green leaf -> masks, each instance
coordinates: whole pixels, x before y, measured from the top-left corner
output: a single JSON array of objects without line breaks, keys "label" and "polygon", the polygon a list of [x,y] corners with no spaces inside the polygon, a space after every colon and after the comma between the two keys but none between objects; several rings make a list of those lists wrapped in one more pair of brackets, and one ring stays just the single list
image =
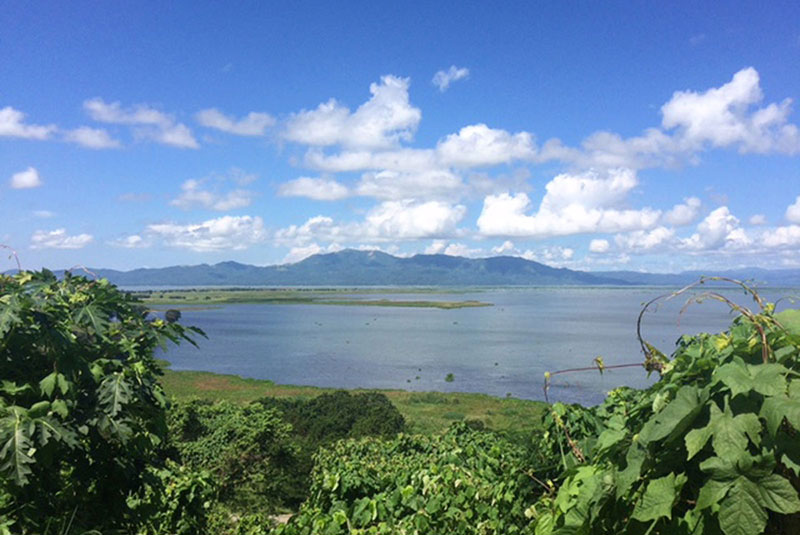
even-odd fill
[{"label": "green leaf", "polygon": [[687,456],[687,460],[689,460],[697,454],[705,445],[712,434],[710,426],[706,426],[699,429],[694,429],[687,433],[684,439],[688,455]]},{"label": "green leaf", "polygon": [[[35,461],[29,454],[33,446],[29,433],[30,427],[23,420],[24,416],[22,408],[12,408],[11,414],[5,418],[3,423],[8,432],[8,437],[0,451],[0,459],[4,460],[0,467],[0,471],[6,474],[20,487],[24,486],[28,483],[31,470],[29,465]],[[6,437],[5,429],[2,438]]]},{"label": "green leaf", "polygon": [[761,424],[756,415],[752,413],[741,414],[734,417],[729,407],[726,405],[724,412],[719,410],[716,404],[712,403],[710,409],[711,414],[708,426],[713,437],[712,442],[713,449],[720,458],[736,458],[746,451],[748,441],[747,437],[757,445],[760,441]]},{"label": "green leaf", "polygon": [[98,400],[100,404],[110,416],[115,417],[122,410],[122,406],[130,400],[131,394],[130,386],[121,373],[114,373],[106,378],[101,384],[98,390]]},{"label": "green leaf", "polygon": [[731,391],[733,396],[748,392],[753,389],[753,382],[752,378],[748,372],[746,365],[741,361],[736,361],[727,363],[714,370],[713,374],[714,382],[721,382],[727,386]]},{"label": "green leaf", "polygon": [[673,504],[677,498],[681,488],[686,481],[686,477],[683,473],[677,478],[673,472],[668,475],[657,479],[650,480],[641,501],[636,504],[632,517],[641,522],[646,522],[659,519],[664,517],[671,518]]},{"label": "green leaf", "polygon": [[42,394],[48,397],[51,397],[56,385],[56,380],[57,372],[52,372],[40,381],[39,384]]},{"label": "green leaf", "polygon": [[769,434],[774,437],[785,417],[795,430],[800,430],[800,394],[795,386],[800,387],[800,381],[795,381],[790,384],[789,391],[789,396],[774,397],[766,398],[758,415],[765,420]]},{"label": "green leaf", "polygon": [[682,434],[685,429],[695,420],[708,398],[707,390],[701,390],[694,386],[683,386],[677,392],[675,399],[668,404],[663,410],[647,421],[639,434],[639,440],[644,444],[667,438],[666,442],[670,442]]},{"label": "green leaf", "polygon": [[732,485],[732,482],[728,481],[721,481],[714,479],[709,479],[706,483],[700,490],[696,505],[696,510],[701,510],[712,506],[719,503],[725,496]]},{"label": "green leaf", "polygon": [[17,295],[9,294],[0,298],[0,337],[2,337],[11,330],[13,326],[21,321],[19,314],[19,300]]},{"label": "green leaf", "polygon": [[762,498],[758,486],[745,477],[739,477],[733,483],[730,490],[720,504],[719,517],[720,526],[725,535],[753,535],[763,533],[769,515],[761,504]]},{"label": "green leaf", "polygon": [[765,396],[777,396],[786,393],[786,375],[788,371],[784,366],[774,363],[766,363],[747,367],[752,377],[752,384],[755,391]]},{"label": "green leaf", "polygon": [[770,475],[758,481],[758,486],[764,505],[771,510],[781,514],[789,514],[800,512],[800,500],[796,491],[788,480],[777,474],[770,474]]}]

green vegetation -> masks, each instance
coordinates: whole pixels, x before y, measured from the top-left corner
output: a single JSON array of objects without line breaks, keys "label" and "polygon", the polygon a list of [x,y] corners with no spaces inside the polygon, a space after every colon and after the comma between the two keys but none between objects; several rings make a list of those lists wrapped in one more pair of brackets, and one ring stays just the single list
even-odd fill
[{"label": "green vegetation", "polygon": [[[370,299],[362,297],[378,293],[405,294],[417,294],[432,293],[431,289],[415,289],[411,288],[397,289],[292,289],[248,289],[234,288],[232,289],[215,289],[211,290],[197,289],[135,292],[135,295],[148,304],[157,305],[168,305],[207,306],[242,303],[279,304],[308,304],[323,305],[401,307],[451,309],[492,306],[492,304],[473,300],[459,301],[449,301]],[[444,293],[437,289],[435,293],[439,294]]]},{"label": "green vegetation", "polygon": [[[67,275],[60,281],[47,271],[0,278],[0,535],[173,534],[269,535],[447,533],[457,535],[486,534],[581,535],[615,533],[639,535],[793,535],[800,530],[800,310],[777,313],[746,286],[760,309],[754,313],[711,291],[703,296],[726,302],[740,314],[724,334],[683,337],[670,359],[642,339],[645,369],[661,378],[647,390],[617,389],[598,407],[530,402],[470,394],[387,392],[339,392],[196,372],[164,372],[165,391],[157,380],[164,369],[153,357],[155,347],[203,333],[180,325],[178,312],[157,319],[138,300],[107,283]],[[288,524],[278,525],[275,514],[294,511]]]},{"label": "green vegetation", "polygon": [[[203,474],[183,474],[161,456],[161,451],[166,435],[165,412],[168,403],[156,375],[161,371],[152,355],[155,347],[188,338],[186,329],[177,324],[147,317],[141,304],[103,280],[94,282],[67,274],[60,281],[49,271],[38,273],[23,272],[12,277],[0,275],[0,503],[0,533],[40,534],[91,529],[158,530],[178,533],[182,526],[198,527],[203,520],[192,518],[203,498]],[[160,517],[153,526],[151,504],[168,502],[173,499],[181,501],[169,518]],[[187,491],[168,490],[170,483]]]},{"label": "green vegetation", "polygon": [[[482,421],[487,428],[502,432],[520,434],[528,433],[540,428],[540,420],[547,406],[541,402],[511,398],[498,398],[483,394],[427,392],[423,393],[394,390],[386,390],[379,392],[386,396],[399,411],[405,420],[407,432],[428,434],[444,432],[454,420],[445,417],[445,413],[461,412],[465,420]],[[305,400],[311,399],[335,390],[305,386],[277,385],[271,381],[246,378],[236,376],[192,371],[176,371],[165,369],[161,381],[167,394],[177,400],[190,400],[194,398],[209,400],[226,400],[238,403],[248,403],[266,397]]]}]

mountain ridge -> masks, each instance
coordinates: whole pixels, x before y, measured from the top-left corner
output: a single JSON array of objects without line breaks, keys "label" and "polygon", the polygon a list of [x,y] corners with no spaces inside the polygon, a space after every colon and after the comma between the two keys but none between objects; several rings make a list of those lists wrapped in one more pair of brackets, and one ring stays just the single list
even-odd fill
[{"label": "mountain ridge", "polygon": [[316,254],[295,263],[267,266],[258,266],[230,261],[158,268],[138,268],[127,271],[99,268],[90,270],[99,277],[103,277],[120,286],[318,286],[325,285],[344,286],[513,286],[517,285],[544,286],[564,285],[631,286],[649,285],[682,286],[697,281],[702,276],[718,275],[743,280],[751,280],[771,286],[787,286],[800,287],[800,269],[768,270],[761,268],[749,268],[719,271],[689,271],[672,274],[645,273],[630,271],[589,272],[553,267],[534,261],[512,256],[498,256],[478,259],[438,254],[419,254],[409,257],[398,257],[378,251],[364,251],[347,249],[339,252]]}]

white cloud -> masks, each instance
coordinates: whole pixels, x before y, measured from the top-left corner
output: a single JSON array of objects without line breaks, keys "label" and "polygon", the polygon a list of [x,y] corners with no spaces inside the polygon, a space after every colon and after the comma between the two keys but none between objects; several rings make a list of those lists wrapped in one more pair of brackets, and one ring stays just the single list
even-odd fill
[{"label": "white cloud", "polygon": [[335,243],[330,244],[328,247],[322,247],[315,243],[311,243],[311,244],[303,246],[292,247],[287,255],[283,258],[283,263],[296,263],[316,254],[336,252],[342,250],[342,247]]},{"label": "white cloud", "polygon": [[353,113],[348,109],[332,99],[313,110],[305,110],[293,115],[288,121],[284,133],[286,139],[303,144],[315,146],[341,145],[346,147],[376,149],[393,147],[401,141],[410,141],[421,119],[421,110],[410,105],[408,92],[409,79],[388,75],[381,78],[381,84],[370,84],[371,99],[362,105]]},{"label": "white cloud", "polygon": [[36,230],[31,239],[31,249],[38,249],[53,248],[60,249],[79,249],[84,247],[93,241],[93,236],[86,233],[73,236],[69,236],[64,228],[60,228],[52,231]]},{"label": "white cloud", "polygon": [[496,165],[502,163],[509,163],[514,160],[530,160],[537,154],[532,135],[524,131],[513,135],[502,129],[493,129],[484,124],[477,124],[464,127],[456,134],[451,134],[437,144],[437,154],[441,163],[458,167],[470,167]]},{"label": "white cloud", "polygon": [[800,195],[798,195],[794,203],[787,207],[785,214],[785,219],[792,223],[800,223]]},{"label": "white cloud", "polygon": [[83,126],[70,131],[65,132],[64,139],[69,142],[75,143],[87,148],[94,149],[101,149],[116,148],[120,147],[120,142],[110,136],[108,132],[103,129],[99,129]]},{"label": "white cloud", "polygon": [[9,106],[0,109],[0,136],[15,137],[27,139],[43,140],[49,138],[51,134],[57,130],[56,125],[32,125],[24,123],[25,114]]},{"label": "white cloud", "polygon": [[241,189],[237,189],[223,193],[218,191],[218,187],[211,190],[202,188],[209,179],[189,179],[184,182],[181,187],[182,192],[179,196],[170,202],[170,204],[186,210],[198,207],[221,211],[227,211],[245,207],[250,205],[254,196],[252,191]]},{"label": "white cloud", "polygon": [[387,201],[382,203],[368,212],[364,225],[365,236],[376,238],[386,238],[407,239],[431,237],[442,237],[451,234],[466,212],[466,207],[459,205],[453,206],[445,202],[433,201],[418,203],[412,201],[405,200],[401,201]]},{"label": "white cloud", "polygon": [[162,144],[183,148],[200,148],[189,128],[181,123],[176,123],[173,117],[146,105],[138,105],[124,110],[119,102],[107,103],[98,97],[84,101],[84,108],[94,121],[116,124],[124,124],[134,126],[134,133],[138,138],[152,140]]},{"label": "white cloud", "polygon": [[205,127],[212,128],[228,133],[243,136],[263,136],[267,128],[275,124],[275,119],[267,113],[251,112],[241,119],[237,120],[224,114],[215,108],[211,108],[199,111],[195,117],[198,123]]},{"label": "white cloud", "polygon": [[572,248],[560,246],[548,246],[535,250],[525,250],[520,256],[525,259],[542,263],[552,266],[560,267],[570,263],[575,254]]},{"label": "white cloud", "polygon": [[763,233],[761,239],[761,243],[768,248],[780,249],[789,247],[794,248],[800,247],[800,225],[789,225],[775,228]]},{"label": "white cloud", "polygon": [[589,245],[589,251],[593,253],[600,253],[598,254],[607,253],[610,249],[610,244],[608,240],[602,239],[592,239]]},{"label": "white cloud", "polygon": [[693,197],[685,198],[683,204],[678,204],[664,214],[665,221],[675,226],[683,226],[688,225],[695,221],[700,211],[701,203],[700,199]]},{"label": "white cloud", "polygon": [[417,172],[400,172],[387,170],[376,173],[365,173],[354,190],[358,195],[372,197],[383,200],[424,199],[428,200],[432,199],[449,200],[460,198],[465,193],[465,187],[460,177],[449,171],[432,169],[427,171]]},{"label": "white cloud", "polygon": [[34,216],[38,218],[44,219],[48,219],[56,216],[54,212],[46,210],[35,210],[33,213]]},{"label": "white cloud", "polygon": [[174,223],[152,224],[147,226],[147,234],[155,238],[160,238],[168,246],[188,249],[199,252],[219,251],[228,249],[241,250],[264,240],[266,236],[262,217],[240,216],[224,216],[219,218],[208,220],[201,223],[184,225]]},{"label": "white cloud", "polygon": [[660,226],[649,231],[641,230],[615,236],[615,242],[620,249],[630,252],[650,251],[654,249],[668,245],[674,237],[675,233],[673,229]]},{"label": "white cloud", "polygon": [[28,168],[12,175],[10,182],[11,189],[27,189],[39,187],[42,185],[41,177],[36,169],[32,167],[28,167]]},{"label": "white cloud", "polygon": [[131,235],[109,242],[109,244],[115,247],[127,248],[131,249],[138,248],[146,248],[151,245],[150,241],[146,239],[139,235]]},{"label": "white cloud", "polygon": [[522,236],[542,238],[583,233],[616,232],[652,228],[659,218],[662,212],[648,208],[638,210],[622,209],[618,207],[628,194],[638,183],[634,173],[629,170],[616,170],[608,173],[604,179],[591,172],[577,175],[561,174],[546,185],[546,192],[536,213],[529,216],[531,202],[526,193],[490,195],[485,198],[482,212],[477,222],[480,233],[486,236]]},{"label": "white cloud", "polygon": [[293,197],[306,197],[314,200],[329,201],[339,200],[348,197],[350,193],[347,187],[340,183],[332,179],[322,178],[301,177],[279,185],[278,194],[282,196]]},{"label": "white cloud", "polygon": [[737,145],[740,152],[755,152],[760,153],[779,152],[793,154],[800,152],[800,132],[795,125],[788,123],[788,117],[791,112],[791,100],[787,99],[778,104],[772,103],[765,107],[752,109],[764,99],[759,83],[759,74],[754,68],[750,67],[737,72],[730,82],[718,88],[712,88],[702,93],[691,91],[677,91],[661,109],[663,117],[662,124],[665,129],[677,129],[681,139],[698,149],[708,142],[715,147]]},{"label": "white cloud", "polygon": [[443,92],[447,90],[452,82],[464,79],[469,76],[469,69],[462,67],[460,68],[453,65],[449,67],[449,69],[436,72],[432,80],[433,84],[438,87],[441,92]]},{"label": "white cloud", "polygon": [[759,226],[761,226],[767,224],[767,219],[765,215],[761,214],[755,214],[749,218],[749,221],[750,225]]},{"label": "white cloud", "polygon": [[312,168],[327,172],[345,172],[369,170],[388,170],[400,172],[419,172],[440,168],[434,151],[429,149],[419,149],[404,148],[388,151],[369,151],[365,150],[351,151],[344,151],[338,154],[327,155],[318,150],[311,149],[305,156],[305,164]]},{"label": "white cloud", "polygon": [[501,255],[509,252],[513,252],[515,249],[514,243],[509,240],[506,240],[499,246],[492,248],[492,253],[496,255]]},{"label": "white cloud", "polygon": [[328,216],[314,216],[301,225],[292,225],[276,232],[274,238],[277,243],[303,246],[313,242],[334,242],[338,243],[359,242],[379,242],[428,238],[444,238],[456,234],[456,226],[463,218],[467,209],[461,205],[453,205],[438,201],[418,202],[407,200],[383,202],[368,211],[363,221],[339,224]]},{"label": "white cloud", "polygon": [[679,241],[678,247],[691,251],[705,251],[720,248],[729,244],[744,243],[747,239],[739,225],[739,220],[731,214],[728,207],[724,206],[713,210],[697,227],[696,232],[689,237]]}]

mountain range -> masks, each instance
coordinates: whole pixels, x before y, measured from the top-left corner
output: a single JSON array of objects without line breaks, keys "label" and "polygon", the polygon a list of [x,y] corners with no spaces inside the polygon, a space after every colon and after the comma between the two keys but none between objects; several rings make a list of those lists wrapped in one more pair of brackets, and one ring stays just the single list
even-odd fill
[{"label": "mountain range", "polygon": [[741,280],[749,280],[772,287],[800,287],[800,269],[768,270],[756,268],[710,272],[690,271],[674,274],[658,274],[627,271],[586,272],[554,267],[517,257],[503,256],[476,259],[437,254],[397,257],[378,251],[344,250],[340,252],[314,255],[296,263],[261,267],[229,261],[211,265],[175,266],[160,268],[143,268],[126,271],[106,269],[90,269],[99,277],[103,277],[120,286],[321,286],[392,286],[399,285],[444,286],[537,285],[593,285],[614,286],[647,285],[682,286],[696,281],[702,276],[718,275]]}]

